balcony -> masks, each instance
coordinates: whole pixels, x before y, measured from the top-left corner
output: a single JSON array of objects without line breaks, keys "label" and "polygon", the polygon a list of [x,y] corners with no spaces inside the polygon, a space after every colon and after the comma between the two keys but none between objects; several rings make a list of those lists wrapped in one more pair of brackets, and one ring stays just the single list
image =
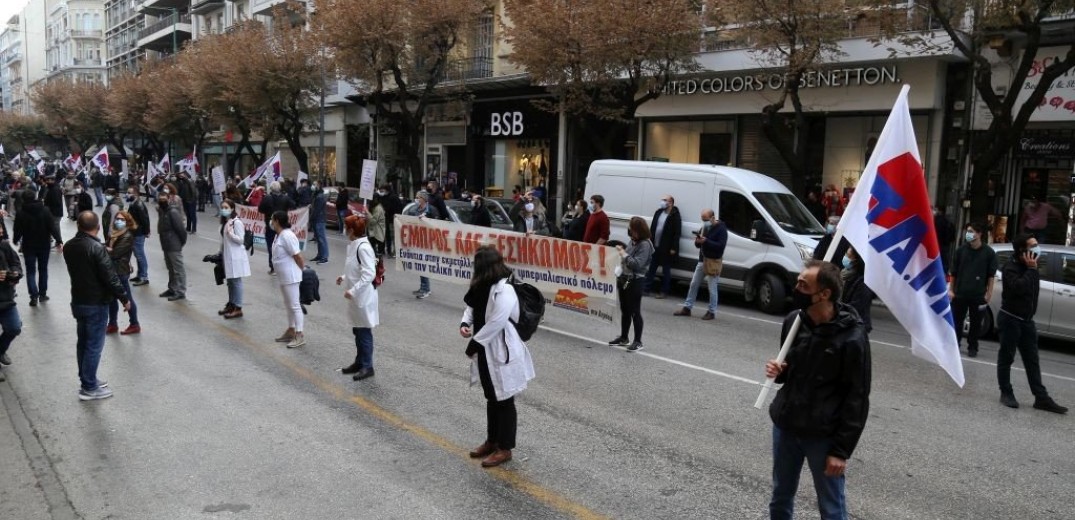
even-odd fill
[{"label": "balcony", "polygon": [[191,16],[187,14],[178,16],[173,14],[167,16],[139,31],[138,46],[152,50],[163,52],[169,52],[173,50],[173,46],[180,49],[183,43],[191,39],[192,31]]},{"label": "balcony", "polygon": [[99,30],[71,30],[69,35],[73,38],[86,39],[99,39],[103,38],[103,31]]},{"label": "balcony", "polygon": [[191,12],[194,14],[205,14],[224,8],[225,0],[193,0],[191,7]]},{"label": "balcony", "polygon": [[286,4],[288,0],[251,0],[250,11],[252,15],[263,15],[267,16],[272,15],[273,8],[277,6]]},{"label": "balcony", "polygon": [[493,76],[493,62],[492,58],[469,58],[448,61],[444,76],[444,81],[449,82],[462,82],[479,79],[489,78]]},{"label": "balcony", "polygon": [[17,51],[8,55],[4,61],[4,65],[9,65],[23,61],[22,60],[22,53]]},{"label": "balcony", "polygon": [[154,14],[172,10],[173,9],[181,10],[190,6],[190,0],[141,0],[137,6],[136,10],[141,13],[146,14]]}]

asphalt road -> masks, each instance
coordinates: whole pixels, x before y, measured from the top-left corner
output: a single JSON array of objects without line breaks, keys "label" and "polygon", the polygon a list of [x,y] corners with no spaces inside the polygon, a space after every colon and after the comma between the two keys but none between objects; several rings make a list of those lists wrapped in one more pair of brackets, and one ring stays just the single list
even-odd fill
[{"label": "asphalt road", "polygon": [[[530,342],[538,377],[519,399],[519,442],[514,461],[493,471],[483,469],[465,453],[484,439],[484,402],[480,389],[470,387],[464,341],[457,334],[464,288],[435,282],[429,300],[413,299],[418,277],[392,270],[380,292],[382,325],[374,330],[376,377],[357,383],[338,372],[354,358],[354,342],[334,279],[342,269],[345,242],[331,235],[332,262],[319,267],[323,301],[309,308],[306,347],[289,351],[271,340],[287,327],[281,301],[263,251],[255,253],[242,320],[224,321],[215,314],[227,298],[201,257],[217,250],[219,237],[206,213],[201,215],[201,231],[187,243],[188,301],[171,303],[157,297],[167,279],[158,245],[150,239],[151,284],[135,289],[144,332],[136,337],[109,336],[100,372],[116,393],[103,402],[80,403],[74,354],[75,328],[67,305],[68,281],[62,258],[52,256],[50,302],[29,309],[24,287],[19,302],[25,330],[12,347],[7,383],[0,383],[0,518],[167,519],[208,518],[766,518],[770,487],[771,423],[766,412],[753,409],[763,364],[778,349],[779,320],[726,297],[714,322],[672,317],[680,300],[644,300],[646,349],[638,354],[603,345],[619,328],[549,308],[545,328]],[[1022,373],[1012,374],[1022,409],[1001,407],[995,381],[996,343],[984,342],[980,358],[965,361],[968,385],[960,390],[942,370],[910,355],[908,337],[883,309],[877,309],[872,339],[874,376],[870,420],[848,470],[848,504],[855,519],[1068,519],[1075,508],[1075,418],[1036,411]],[[1042,354],[1046,385],[1060,404],[1075,405],[1075,347],[1052,342]],[[802,518],[817,517],[809,475],[803,475],[799,504]],[[73,235],[73,226],[64,220],[64,236]]]}]

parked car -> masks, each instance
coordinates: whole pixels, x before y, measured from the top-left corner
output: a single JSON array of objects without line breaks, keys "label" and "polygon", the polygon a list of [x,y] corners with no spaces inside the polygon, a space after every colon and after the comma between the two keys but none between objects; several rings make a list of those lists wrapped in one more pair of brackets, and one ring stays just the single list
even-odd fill
[{"label": "parked car", "polygon": [[[473,207],[470,202],[466,201],[452,200],[446,200],[445,204],[450,213],[449,217],[452,222],[469,224],[471,219],[471,214]],[[486,198],[487,204],[485,206],[490,215],[493,228],[509,231],[513,229],[511,221],[502,207],[498,204],[490,201]],[[417,204],[412,202],[403,209],[403,214],[413,216],[417,214]]]},{"label": "parked car", "polygon": [[[336,201],[338,194],[338,189],[335,187],[325,187],[323,190],[326,196],[326,225],[329,227],[340,228],[339,216],[336,207]],[[349,201],[348,206],[353,214],[364,213],[366,209],[359,196],[357,188],[348,189],[348,195]]]},{"label": "parked car", "polygon": [[[523,206],[512,198],[508,197],[499,197],[497,198],[486,198],[487,201],[494,201],[503,208],[513,224],[520,219],[519,212]],[[549,235],[558,237],[562,236],[561,231],[563,225],[558,225],[554,218],[550,219],[550,210],[546,207],[546,222]]]},{"label": "parked car", "polygon": [[[1049,244],[1040,244],[1042,252],[1038,259],[1040,276],[1040,292],[1035,320],[1038,332],[1041,336],[1067,340],[1075,340],[1075,247]],[[991,245],[996,252],[1001,269],[997,272],[993,295],[986,311],[982,316],[981,335],[987,336],[995,333],[996,317],[1000,310],[1003,291],[1002,268],[1010,259],[1014,247],[1009,243]],[[969,320],[965,320],[963,324],[965,334],[969,331]]]}]

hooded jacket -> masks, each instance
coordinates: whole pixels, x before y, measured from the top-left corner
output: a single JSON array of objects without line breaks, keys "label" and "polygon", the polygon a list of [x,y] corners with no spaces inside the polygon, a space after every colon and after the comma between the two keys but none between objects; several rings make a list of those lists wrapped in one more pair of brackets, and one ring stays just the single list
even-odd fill
[{"label": "hooded jacket", "polygon": [[802,313],[802,323],[785,360],[787,365],[775,382],[783,384],[769,408],[770,417],[776,426],[795,435],[810,438],[828,438],[832,443],[828,454],[846,460],[850,458],[860,438],[868,416],[871,381],[871,363],[869,343],[863,326],[856,312],[846,304],[836,303],[836,317],[828,323],[813,324],[807,313],[797,310],[786,316],[781,336],[781,343],[785,339],[798,313]]}]

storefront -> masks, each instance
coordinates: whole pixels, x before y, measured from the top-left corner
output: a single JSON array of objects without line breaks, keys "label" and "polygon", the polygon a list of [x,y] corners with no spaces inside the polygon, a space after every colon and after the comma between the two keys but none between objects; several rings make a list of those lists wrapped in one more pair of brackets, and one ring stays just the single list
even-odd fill
[{"label": "storefront", "polygon": [[510,196],[513,188],[518,185],[525,190],[541,186],[546,188],[546,195],[553,195],[548,191],[555,186],[555,166],[557,159],[558,116],[537,107],[528,98],[485,102],[478,100],[474,102],[470,117],[468,149],[474,154],[474,173],[469,176],[470,181],[481,187],[490,196]]}]

